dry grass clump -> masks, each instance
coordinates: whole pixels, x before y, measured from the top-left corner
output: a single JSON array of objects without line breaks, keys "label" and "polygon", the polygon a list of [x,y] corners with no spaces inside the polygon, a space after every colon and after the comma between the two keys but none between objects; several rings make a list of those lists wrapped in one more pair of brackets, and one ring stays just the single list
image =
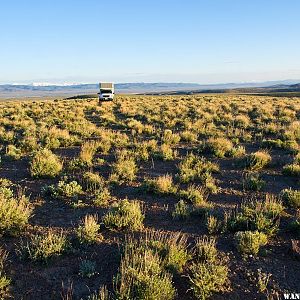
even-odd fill
[{"label": "dry grass clump", "polygon": [[112,300],[114,299],[113,295],[109,292],[106,286],[101,286],[98,292],[95,292],[91,294],[87,297],[87,300]]},{"label": "dry grass clump", "polygon": [[93,164],[93,159],[95,154],[96,154],[98,147],[99,149],[100,142],[98,141],[87,141],[81,146],[81,150],[79,155],[79,159],[88,166],[92,166]]},{"label": "dry grass clump", "polygon": [[61,171],[63,166],[61,162],[57,156],[49,150],[47,149],[41,149],[34,154],[30,164],[30,170],[31,176],[36,178],[45,177],[56,177]]}]

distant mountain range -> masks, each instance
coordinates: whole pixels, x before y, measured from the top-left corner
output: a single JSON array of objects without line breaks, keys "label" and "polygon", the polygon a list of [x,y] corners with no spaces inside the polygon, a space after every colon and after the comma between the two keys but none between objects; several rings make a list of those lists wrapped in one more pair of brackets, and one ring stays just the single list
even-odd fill
[{"label": "distant mountain range", "polygon": [[[206,84],[206,85],[194,83],[122,83],[115,84],[116,93],[123,94],[133,94],[131,93],[144,94],[171,93],[179,94],[182,93],[225,92],[238,91],[251,93],[254,92],[269,92],[273,91],[292,92],[300,92],[300,80],[285,80],[283,81],[253,82],[245,83]],[[27,85],[23,84],[8,84],[0,85],[0,98],[34,97],[41,97],[48,96],[58,97],[91,94],[96,94],[98,91],[98,84],[73,84],[69,85],[65,84],[61,85],[56,85],[44,83],[40,84],[36,83]]]},{"label": "distant mountain range", "polygon": [[280,84],[268,86],[256,87],[245,87],[223,88],[205,89],[187,90],[175,91],[171,92],[161,93],[158,92],[149,94],[182,94],[215,93],[225,93],[248,94],[259,94],[285,96],[288,94],[290,96],[296,96],[300,97],[300,83],[295,84],[290,84],[292,85],[284,84]]}]

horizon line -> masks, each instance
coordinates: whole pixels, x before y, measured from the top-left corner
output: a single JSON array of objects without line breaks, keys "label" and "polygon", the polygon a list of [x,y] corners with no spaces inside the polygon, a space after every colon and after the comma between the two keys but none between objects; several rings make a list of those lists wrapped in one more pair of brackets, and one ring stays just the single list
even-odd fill
[{"label": "horizon line", "polygon": [[[207,86],[208,85],[217,85],[240,84],[249,84],[274,82],[297,81],[300,83],[300,79],[274,79],[270,80],[261,80],[239,81],[222,82],[214,83],[204,83],[184,81],[138,81],[116,82],[113,83],[117,84],[186,84],[203,85]],[[26,86],[42,87],[53,86],[62,86],[60,87],[67,86],[85,85],[94,84],[100,84],[98,83],[102,81],[96,82],[62,82],[62,83],[50,81],[48,82],[42,82],[37,81],[37,82],[24,83],[20,82],[0,83],[0,86],[8,85],[17,86],[23,85]],[[110,81],[108,82],[112,82],[114,81]]]}]

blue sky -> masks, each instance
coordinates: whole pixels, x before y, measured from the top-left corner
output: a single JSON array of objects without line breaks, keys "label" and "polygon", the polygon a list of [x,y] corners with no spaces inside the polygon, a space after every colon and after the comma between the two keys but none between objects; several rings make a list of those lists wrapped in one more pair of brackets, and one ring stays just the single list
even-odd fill
[{"label": "blue sky", "polygon": [[190,82],[209,83],[274,80],[281,79],[300,79],[300,20],[299,16],[300,0],[189,0],[183,1],[171,0],[128,0],[124,1],[80,0],[9,1],[3,0],[0,4],[0,83],[59,82],[95,82],[103,80],[112,80],[118,82],[154,82],[158,81],[173,82]]}]

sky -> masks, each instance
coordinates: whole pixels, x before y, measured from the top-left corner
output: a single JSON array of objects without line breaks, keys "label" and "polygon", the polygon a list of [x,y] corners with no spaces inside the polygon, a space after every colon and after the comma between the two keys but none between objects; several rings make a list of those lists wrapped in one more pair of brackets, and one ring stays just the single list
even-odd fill
[{"label": "sky", "polygon": [[49,82],[54,83],[81,83],[105,81],[124,82],[192,82],[205,84],[210,83],[245,82],[291,79],[300,79],[300,0],[294,0],[125,0],[106,1],[98,0],[38,0],[0,0],[0,84],[13,83]]}]

